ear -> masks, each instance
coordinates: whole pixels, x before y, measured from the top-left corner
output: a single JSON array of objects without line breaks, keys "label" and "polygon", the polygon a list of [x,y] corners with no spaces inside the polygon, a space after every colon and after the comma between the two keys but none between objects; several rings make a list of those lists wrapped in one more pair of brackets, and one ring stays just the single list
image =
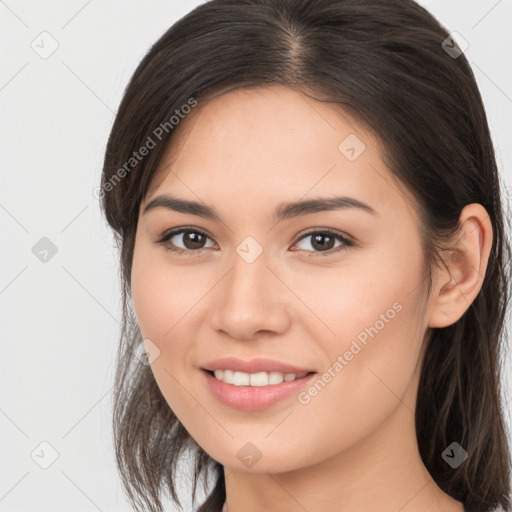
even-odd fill
[{"label": "ear", "polygon": [[492,245],[493,235],[492,225],[488,213],[482,205],[473,203],[463,209],[459,218],[460,229],[456,235],[453,247],[448,252],[448,257],[444,259],[447,268],[439,269],[437,281],[433,291],[432,306],[429,326],[439,328],[445,327],[455,323],[466,311],[477,296],[482,286]]}]

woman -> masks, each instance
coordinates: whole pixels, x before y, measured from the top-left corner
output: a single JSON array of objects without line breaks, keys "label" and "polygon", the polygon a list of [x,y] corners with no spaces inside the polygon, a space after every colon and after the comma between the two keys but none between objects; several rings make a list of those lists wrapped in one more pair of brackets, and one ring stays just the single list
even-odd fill
[{"label": "woman", "polygon": [[102,207],[119,243],[124,294],[124,320],[116,378],[114,433],[118,465],[128,495],[137,510],[163,510],[162,495],[168,494],[179,504],[176,487],[182,454],[195,455],[193,497],[200,477],[216,479],[199,511],[471,511],[510,510],[510,459],[499,396],[499,358],[510,279],[510,247],[506,236],[495,157],[482,100],[467,60],[453,38],[426,10],[409,0],[215,0],[202,4],[170,28],[150,49],[127,86],[108,142],[102,180]]}]

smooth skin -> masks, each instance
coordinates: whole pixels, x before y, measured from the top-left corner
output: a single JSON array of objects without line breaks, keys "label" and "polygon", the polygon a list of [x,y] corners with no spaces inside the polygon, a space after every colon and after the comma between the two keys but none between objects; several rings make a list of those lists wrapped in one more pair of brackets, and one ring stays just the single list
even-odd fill
[{"label": "smooth skin", "polygon": [[[434,266],[433,291],[428,301],[415,202],[405,188],[398,189],[383,161],[378,139],[336,105],[317,101],[290,89],[274,86],[232,91],[198,106],[178,125],[140,209],[132,269],[132,299],[143,337],[161,352],[150,365],[165,399],[190,434],[209,455],[224,465],[227,497],[225,509],[231,512],[343,512],[434,512],[463,512],[463,505],[446,494],[433,482],[420,457],[415,434],[414,411],[422,358],[431,327],[446,327],[462,316],[481,289],[492,243],[492,227],[485,208],[478,204],[467,205],[460,215],[461,229],[454,243],[459,249],[445,254],[447,266]],[[397,302],[401,308],[307,405],[293,396],[262,411],[240,411],[219,403],[205,385],[200,366],[213,358],[233,355],[245,359],[268,357],[315,370],[322,376],[364,330],[375,324]],[[376,215],[354,208],[318,212],[274,222],[271,214],[280,203],[342,195],[359,200],[375,209]],[[221,221],[160,207],[144,212],[145,205],[163,193],[213,206]],[[249,236],[264,250],[251,264],[241,257],[236,248]],[[160,244],[163,233],[180,226],[205,232],[201,250],[196,238],[179,234]],[[337,239],[322,246],[314,243],[314,234],[330,228],[354,243],[349,248]],[[262,456],[251,468],[236,454],[250,442]],[[366,146],[356,159],[342,142],[352,134]],[[169,247],[185,249],[184,255],[170,251]]]}]

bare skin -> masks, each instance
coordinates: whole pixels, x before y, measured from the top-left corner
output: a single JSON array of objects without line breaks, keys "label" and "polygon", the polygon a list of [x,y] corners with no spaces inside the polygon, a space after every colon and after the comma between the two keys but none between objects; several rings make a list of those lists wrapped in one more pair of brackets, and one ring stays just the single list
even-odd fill
[{"label": "bare skin", "polygon": [[[315,101],[289,89],[273,87],[230,92],[196,108],[180,123],[140,210],[132,270],[132,298],[142,333],[161,352],[150,365],[163,395],[188,432],[209,455],[224,465],[228,512],[343,512],[435,512],[463,512],[462,504],[444,493],[433,481],[420,458],[415,435],[414,414],[422,358],[431,327],[445,327],[457,321],[480,292],[492,242],[492,228],[485,209],[479,204],[468,205],[462,212],[457,247],[447,265],[434,267],[432,295],[428,298],[414,201],[406,190],[397,188],[384,164],[377,139],[336,106]],[[205,385],[201,367],[207,360],[232,355],[245,359],[267,357],[316,370],[321,377],[343,355],[345,364],[320,392],[293,396],[260,411],[243,411],[221,404]],[[325,211],[274,221],[271,213],[280,203],[345,195],[371,206],[376,214],[355,208]],[[220,221],[158,207],[144,213],[145,206],[162,193],[211,205],[219,215]],[[157,243],[165,231],[182,226],[205,233],[203,248],[198,249],[181,233],[164,243]],[[308,234],[324,233],[327,227],[354,242],[349,248],[337,239],[323,251]],[[264,251],[249,264],[236,249],[250,235]],[[354,340],[372,325],[378,332],[352,357],[344,357]],[[262,457],[250,468],[237,454],[249,442]],[[356,159],[358,139],[348,139],[352,144],[339,146],[352,133],[366,146]],[[165,249],[174,246],[188,251],[182,255]]]}]

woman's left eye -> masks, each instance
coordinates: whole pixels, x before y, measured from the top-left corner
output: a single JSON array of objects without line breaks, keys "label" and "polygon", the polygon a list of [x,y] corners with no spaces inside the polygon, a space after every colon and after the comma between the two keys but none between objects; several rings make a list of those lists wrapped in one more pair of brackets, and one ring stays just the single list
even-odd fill
[{"label": "woman's left eye", "polygon": [[[309,238],[312,240],[307,245],[314,248],[320,248],[320,251],[313,251],[305,250],[310,253],[313,252],[313,254],[308,254],[308,256],[312,256],[318,254],[323,256],[332,254],[342,250],[346,250],[354,245],[354,243],[346,237],[337,232],[326,229],[327,230],[315,231],[302,236],[297,243],[298,243]],[[336,240],[341,241],[340,245],[336,246],[333,245]]]},{"label": "woman's left eye", "polygon": [[[180,254],[189,253],[198,253],[205,248],[204,242],[212,239],[202,231],[195,228],[180,228],[180,229],[165,233],[156,243],[164,245],[165,249]],[[308,256],[322,255],[329,255],[337,252],[341,250],[346,250],[355,244],[340,233],[327,229],[310,232],[302,236],[294,245],[294,246],[310,238],[311,242],[305,244],[314,250],[304,249],[298,249],[309,253]],[[184,247],[176,246],[176,242],[180,240]],[[337,239],[341,243],[337,246],[334,245]],[[177,241],[172,241],[173,237]]]}]

